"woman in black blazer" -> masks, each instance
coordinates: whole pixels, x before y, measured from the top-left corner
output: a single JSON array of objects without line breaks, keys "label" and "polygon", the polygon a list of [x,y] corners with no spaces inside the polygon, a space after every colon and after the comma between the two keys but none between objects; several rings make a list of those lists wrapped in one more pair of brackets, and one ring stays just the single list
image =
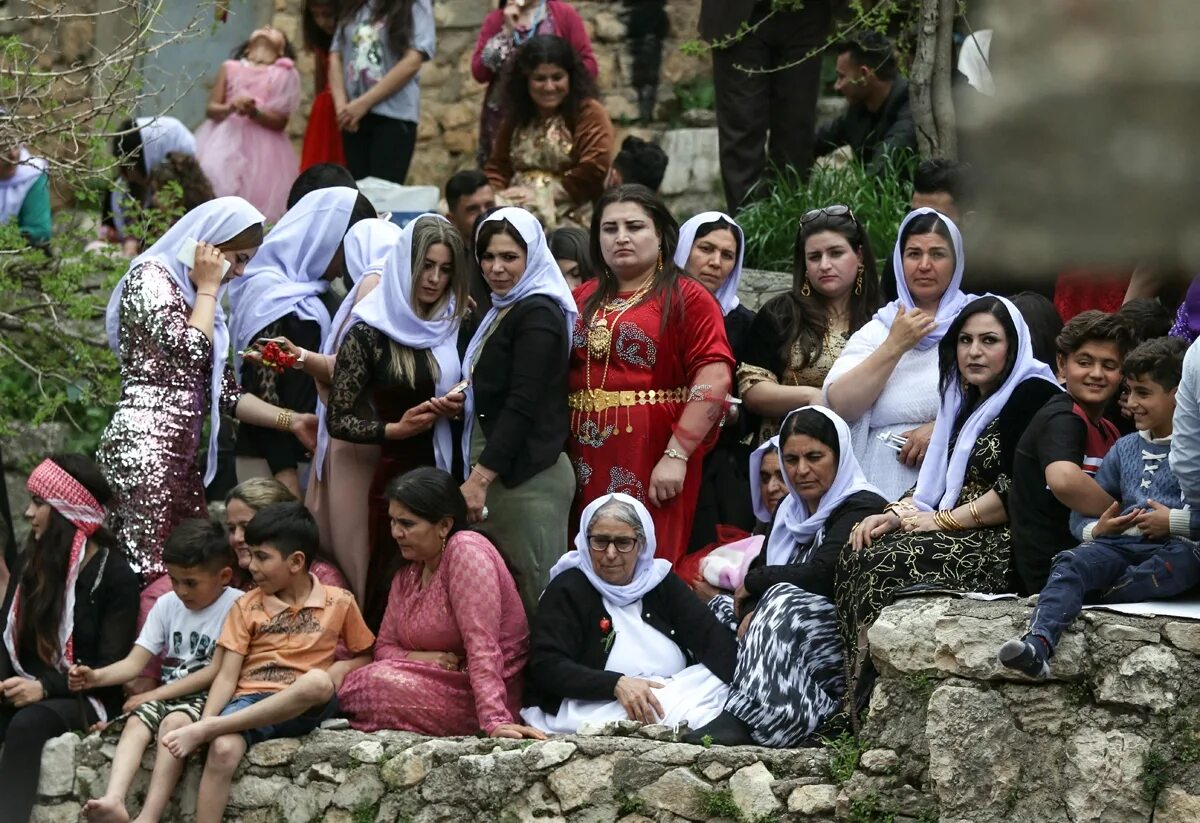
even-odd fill
[{"label": "woman in black blazer", "polygon": [[564,452],[569,420],[567,402],[567,353],[577,307],[548,248],[542,226],[527,210],[503,207],[490,215],[478,226],[475,247],[484,276],[492,291],[492,305],[466,349],[462,372],[470,379],[462,444],[467,474],[462,489],[472,521],[479,522],[508,562],[528,614],[532,617],[552,566],[568,545],[567,517],[575,489],[574,473]]},{"label": "woman in black blazer", "polygon": [[737,640],[691,592],[665,560],[654,558],[656,543],[650,514],[638,500],[623,494],[611,494],[592,502],[583,512],[575,551],[564,555],[552,572],[553,577],[543,594],[532,633],[523,716],[528,724],[550,733],[575,733],[582,723],[626,719],[671,725],[687,722],[693,729],[717,717],[726,701],[737,658]]}]

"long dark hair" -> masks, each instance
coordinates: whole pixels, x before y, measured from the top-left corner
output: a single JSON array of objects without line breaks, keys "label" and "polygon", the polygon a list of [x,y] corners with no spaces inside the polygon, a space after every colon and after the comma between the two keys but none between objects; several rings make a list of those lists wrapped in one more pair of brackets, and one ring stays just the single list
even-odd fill
[{"label": "long dark hair", "polygon": [[578,264],[576,274],[583,283],[596,277],[596,267],[589,250],[590,237],[586,230],[574,226],[555,229],[547,235],[547,243],[551,254],[556,260],[561,259],[572,260]]},{"label": "long dark hair", "polygon": [[332,36],[318,26],[311,12],[313,7],[332,6],[335,10],[335,14],[340,20],[339,0],[304,0],[302,12],[301,33],[304,46],[309,51],[319,50],[328,53],[332,43]]},{"label": "long dark hair", "polygon": [[528,78],[539,65],[548,64],[559,66],[567,72],[569,81],[568,93],[560,108],[568,126],[574,127],[583,100],[596,97],[596,88],[573,47],[561,38],[551,35],[538,35],[530,39],[518,49],[509,63],[505,83],[508,115],[517,128],[537,121],[538,111],[530,94]]},{"label": "long dark hair", "polygon": [[856,293],[857,287],[852,287],[849,306],[848,331],[852,335],[870,320],[881,304],[878,272],[868,235],[857,219],[849,215],[822,214],[798,227],[793,249],[793,287],[789,292],[768,302],[762,309],[771,313],[786,332],[780,354],[783,364],[789,364],[794,347],[798,342],[801,359],[796,368],[804,369],[821,358],[829,325],[827,301],[813,289],[808,295],[801,293],[806,279],[805,245],[808,239],[822,232],[833,232],[843,237],[855,253],[861,254],[863,269],[861,293]]},{"label": "long dark hair", "polygon": [[824,414],[814,409],[805,409],[789,415],[786,419],[779,433],[779,442],[781,447],[785,445],[790,438],[796,435],[806,435],[812,437],[828,447],[832,450],[835,462],[840,459],[840,443],[836,427],[831,419]]},{"label": "long dark hair", "polygon": [[467,528],[467,506],[458,483],[451,474],[439,468],[427,466],[411,470],[393,479],[385,489],[385,499],[398,502],[422,519],[433,522],[449,517],[452,521],[451,535]]},{"label": "long dark hair", "polygon": [[956,437],[963,423],[981,402],[982,395],[978,387],[964,383],[958,366],[957,353],[958,337],[967,321],[974,315],[986,313],[997,319],[1004,331],[1007,341],[1007,349],[1004,368],[999,385],[1007,381],[1013,370],[1019,345],[1018,333],[1014,322],[1007,308],[999,298],[992,296],[979,297],[965,306],[959,313],[939,343],[939,390],[944,397],[947,392],[960,392],[963,401],[952,429],[952,437]]},{"label": "long dark hair", "polygon": [[682,312],[682,299],[676,301],[678,280],[685,275],[673,262],[679,234],[678,224],[661,198],[645,186],[637,184],[627,184],[607,190],[597,201],[594,207],[590,235],[590,252],[596,264],[598,286],[585,302],[582,318],[585,328],[601,306],[615,298],[618,291],[618,280],[604,261],[600,243],[600,234],[605,208],[616,203],[634,203],[650,217],[659,235],[663,266],[654,276],[653,295],[662,297],[663,307],[660,329],[665,330],[675,305],[677,312]]},{"label": "long dark hair", "polygon": [[[61,652],[58,635],[66,603],[66,584],[71,548],[77,528],[57,511],[51,508],[46,527],[38,539],[30,534],[25,552],[26,561],[20,579],[21,604],[17,627],[18,649],[36,648],[39,659],[53,667]],[[104,507],[112,498],[112,491],[96,464],[81,453],[53,454],[50,459],[85,488]],[[117,542],[113,534],[102,526],[88,539],[104,548],[115,549]]]}]

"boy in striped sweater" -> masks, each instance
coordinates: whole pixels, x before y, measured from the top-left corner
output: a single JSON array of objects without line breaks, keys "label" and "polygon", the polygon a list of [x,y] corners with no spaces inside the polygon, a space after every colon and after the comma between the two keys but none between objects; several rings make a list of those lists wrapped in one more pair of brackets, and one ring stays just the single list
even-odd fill
[{"label": "boy in striped sweater", "polygon": [[1097,520],[1072,515],[1072,531],[1083,543],[1057,555],[1030,620],[1029,633],[1006,642],[998,651],[1001,663],[1038,679],[1049,675],[1048,661],[1063,632],[1077,618],[1085,598],[1104,604],[1168,598],[1183,593],[1200,582],[1200,549],[1193,540],[1200,535],[1200,513],[1187,509],[1168,461],[1177,388],[1187,343],[1175,338],[1157,338],[1137,346],[1124,361],[1124,372],[1130,388],[1129,401],[1137,431],[1118,440],[1105,457],[1095,481],[1116,500]]}]

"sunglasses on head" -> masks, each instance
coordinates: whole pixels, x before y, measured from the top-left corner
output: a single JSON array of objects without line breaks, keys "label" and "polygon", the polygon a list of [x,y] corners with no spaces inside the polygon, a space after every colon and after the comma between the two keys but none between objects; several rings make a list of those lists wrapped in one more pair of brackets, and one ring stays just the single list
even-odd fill
[{"label": "sunglasses on head", "polygon": [[847,217],[857,225],[858,222],[852,211],[848,206],[838,204],[826,207],[813,209],[801,216],[800,221],[801,227],[823,216],[832,217]]}]

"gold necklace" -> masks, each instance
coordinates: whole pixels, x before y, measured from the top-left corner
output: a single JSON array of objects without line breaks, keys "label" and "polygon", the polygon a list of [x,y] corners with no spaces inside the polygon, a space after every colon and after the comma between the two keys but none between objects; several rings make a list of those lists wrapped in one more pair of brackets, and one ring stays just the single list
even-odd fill
[{"label": "gold necklace", "polygon": [[[593,359],[599,360],[606,357],[611,350],[612,332],[623,314],[638,303],[648,291],[653,278],[651,278],[628,298],[611,301],[598,309],[589,326],[587,337],[587,346],[589,354]],[[620,312],[613,319],[611,326],[608,321],[607,314],[614,311]]]}]

